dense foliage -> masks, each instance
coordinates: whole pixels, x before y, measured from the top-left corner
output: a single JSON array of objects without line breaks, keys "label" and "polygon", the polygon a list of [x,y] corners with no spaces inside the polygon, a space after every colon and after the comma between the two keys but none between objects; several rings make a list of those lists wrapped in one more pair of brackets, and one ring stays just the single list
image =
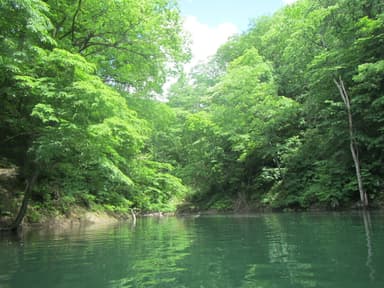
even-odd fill
[{"label": "dense foliage", "polygon": [[[192,200],[205,208],[235,208],[242,209],[258,207],[303,208],[316,206],[334,208],[360,202],[359,188],[362,196],[367,195],[367,201],[376,204],[383,200],[383,132],[384,110],[383,103],[384,49],[384,3],[380,1],[350,1],[302,0],[284,8],[271,17],[263,17],[255,20],[247,32],[235,37],[222,46],[209,64],[199,68],[187,80],[183,76],[171,92],[170,105],[186,111],[183,120],[189,139],[182,134],[180,136],[187,150],[179,173],[199,192]],[[344,102],[339,92],[346,92],[348,102]]]},{"label": "dense foliage", "polygon": [[[32,199],[38,207],[66,212],[71,204],[84,205],[93,209],[105,209],[115,211],[128,211],[132,208],[143,210],[171,210],[186,189],[180,180],[172,174],[173,166],[165,161],[159,162],[151,148],[154,144],[154,138],[166,124],[168,112],[161,103],[154,103],[153,97],[164,83],[166,75],[177,70],[181,63],[188,58],[181,29],[178,9],[172,1],[163,0],[131,1],[95,1],[91,0],[55,1],[25,0],[1,0],[0,9],[0,83],[1,94],[0,105],[1,160],[6,163],[19,165],[21,177],[26,180],[32,191]],[[153,112],[163,115],[152,119],[144,113],[147,103]],[[131,103],[135,97],[143,98],[144,106]]]},{"label": "dense foliage", "polygon": [[189,208],[244,209],[260,207],[303,208],[316,206],[333,208],[363,201],[362,195],[368,195],[367,202],[379,203],[383,199],[384,99],[384,3],[379,0],[330,1],[324,0],[302,0],[285,7],[272,16],[256,19],[245,33],[236,36],[222,46],[209,63],[197,67],[188,75],[181,75],[169,93],[169,103],[165,104],[155,100],[168,76],[179,72],[188,55],[177,5],[169,0],[131,0],[109,1],[83,0],[0,0],[0,127],[1,139],[0,162],[18,165],[36,207],[67,211],[72,204],[82,205],[92,209],[156,211],[172,210],[184,199]]}]

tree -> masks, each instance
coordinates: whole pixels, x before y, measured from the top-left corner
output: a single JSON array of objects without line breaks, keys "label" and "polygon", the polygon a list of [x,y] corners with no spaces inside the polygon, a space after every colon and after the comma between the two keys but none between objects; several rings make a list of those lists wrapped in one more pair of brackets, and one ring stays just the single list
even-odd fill
[{"label": "tree", "polygon": [[[213,89],[212,104],[211,108],[215,122],[219,124],[225,132],[231,144],[231,149],[237,156],[237,167],[240,163],[241,171],[234,182],[234,191],[239,185],[248,196],[259,197],[271,188],[273,184],[281,180],[284,175],[281,161],[282,153],[281,149],[284,137],[288,137],[296,132],[289,123],[295,116],[298,110],[298,106],[296,102],[285,97],[277,95],[277,89],[274,79],[271,66],[263,60],[255,48],[250,48],[228,65],[227,73]],[[269,173],[273,173],[274,181],[266,180]],[[288,130],[282,132],[286,135],[281,135],[282,127]],[[267,185],[262,188],[262,182]]]},{"label": "tree", "polygon": [[[133,182],[130,177],[127,165],[140,151],[143,145],[147,129],[144,122],[138,119],[133,111],[129,110],[123,97],[112,89],[105,85],[98,77],[93,75],[94,67],[82,57],[59,49],[53,51],[41,52],[42,56],[39,62],[35,63],[33,76],[17,76],[18,85],[23,89],[25,94],[31,95],[36,101],[32,107],[31,115],[34,124],[29,133],[31,144],[26,152],[40,174],[41,181],[47,181],[51,183],[59,181],[57,191],[41,189],[40,194],[45,200],[51,197],[66,197],[80,193],[79,197],[87,198],[87,194],[96,196],[99,203],[109,202],[116,205],[123,200],[124,192],[132,189]],[[24,193],[25,202],[32,193]],[[98,179],[93,182],[86,179]],[[34,183],[37,176],[33,174]],[[59,191],[64,190],[64,196]],[[26,192],[31,192],[29,187]]]},{"label": "tree", "polygon": [[[51,24],[47,15],[48,11],[48,7],[43,1],[35,0],[21,0],[17,1],[1,1],[0,6],[0,29],[1,33],[0,40],[0,94],[1,92],[0,105],[2,108],[0,112],[0,133],[5,136],[2,140],[0,155],[5,156],[13,162],[19,164],[23,164],[26,177],[26,181],[25,196],[18,215],[9,228],[16,229],[21,222],[24,216],[32,190],[37,179],[39,171],[34,165],[29,157],[25,157],[31,137],[31,120],[29,113],[33,102],[30,96],[24,93],[23,89],[19,84],[18,78],[25,77],[31,73],[32,67],[29,61],[39,58],[39,46],[50,47],[56,43],[49,35],[49,31]],[[30,169],[35,171],[30,173]]]},{"label": "tree", "polygon": [[[174,91],[170,104],[198,114],[202,110],[206,113],[205,117],[214,123],[224,140],[220,141],[224,152],[221,159],[232,159],[221,172],[228,176],[230,170],[235,174],[231,181],[236,188],[246,192],[247,201],[252,199],[268,205],[294,208],[318,205],[333,208],[356,201],[362,194],[363,206],[367,204],[369,198],[374,199],[383,195],[380,189],[384,172],[380,164],[383,139],[381,135],[382,117],[382,66],[383,52],[380,48],[383,41],[383,1],[328,1],[324,0],[310,1],[303,0],[283,8],[272,16],[257,19],[248,31],[231,39],[218,50],[210,67],[216,76],[213,81],[204,86],[199,80],[179,82],[180,87]],[[230,184],[223,194],[230,195]],[[367,193],[362,191],[363,182]],[[352,143],[353,150],[349,152]]]},{"label": "tree", "polygon": [[361,174],[359,157],[357,149],[357,145],[354,133],[354,129],[351,108],[350,99],[342,79],[334,80],[337,87],[345,105],[347,112],[348,118],[348,122],[350,141],[350,148],[355,167],[356,170],[356,174],[360,196],[361,202],[364,208],[368,206],[368,198],[365,190],[364,189]]},{"label": "tree", "polygon": [[[177,71],[179,65],[187,56],[183,43],[178,9],[174,3],[166,0],[137,2],[129,0],[104,2],[88,0],[62,1],[15,0],[1,2],[1,68],[0,76],[2,97],[0,101],[4,108],[0,113],[0,130],[5,136],[4,140],[12,149],[1,151],[1,156],[12,159],[22,167],[23,176],[28,179],[20,212],[13,226],[17,227],[24,216],[30,198],[45,205],[59,207],[64,213],[72,203],[80,203],[87,206],[100,205],[105,209],[125,211],[135,206],[145,210],[164,206],[173,197],[172,193],[180,195],[184,188],[179,179],[173,176],[171,164],[154,162],[152,151],[148,151],[155,127],[141,115],[145,109],[137,112],[128,108],[127,101],[131,94],[149,97],[160,90],[167,73]],[[155,191],[166,190],[158,196]],[[34,189],[35,182],[39,189]],[[138,196],[145,189],[144,195]]]},{"label": "tree", "polygon": [[152,0],[138,1],[134,0],[112,1],[83,0],[59,1],[47,1],[50,6],[54,28],[53,35],[59,42],[59,46],[74,53],[79,53],[91,62],[97,64],[97,73],[108,83],[125,91],[135,92],[142,96],[148,97],[153,92],[160,92],[168,74],[178,71],[182,62],[187,59],[187,51],[184,47],[183,41],[180,14],[175,2],[167,0]]},{"label": "tree", "polygon": [[23,153],[21,150],[25,149],[25,143],[29,143],[28,132],[32,123],[26,114],[30,113],[32,98],[23,93],[22,89],[18,86],[17,77],[30,74],[34,61],[39,58],[39,47],[51,47],[56,42],[49,36],[49,30],[51,26],[48,16],[48,7],[43,1],[33,0],[7,1],[0,1],[0,29],[1,33],[0,40],[0,106],[2,107],[0,111],[0,131],[4,138],[0,141],[2,142],[0,154],[8,157],[14,162],[20,165],[23,161]]}]

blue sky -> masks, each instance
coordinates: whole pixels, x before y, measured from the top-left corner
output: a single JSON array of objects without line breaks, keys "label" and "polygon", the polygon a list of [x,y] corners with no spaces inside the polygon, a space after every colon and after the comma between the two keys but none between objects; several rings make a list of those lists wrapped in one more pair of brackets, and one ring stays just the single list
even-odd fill
[{"label": "blue sky", "polygon": [[237,33],[241,33],[247,29],[250,21],[251,20],[264,15],[271,15],[280,8],[286,5],[291,4],[297,0],[179,0],[179,5],[184,21],[184,29],[190,37],[192,56],[191,63],[186,65],[186,71],[189,71],[196,63],[204,62],[217,51],[218,47],[225,43],[230,37]]},{"label": "blue sky", "polygon": [[183,16],[195,16],[199,21],[212,27],[228,22],[233,24],[241,31],[247,30],[249,20],[263,15],[272,15],[277,10],[292,1],[274,0],[179,0],[179,5]]}]

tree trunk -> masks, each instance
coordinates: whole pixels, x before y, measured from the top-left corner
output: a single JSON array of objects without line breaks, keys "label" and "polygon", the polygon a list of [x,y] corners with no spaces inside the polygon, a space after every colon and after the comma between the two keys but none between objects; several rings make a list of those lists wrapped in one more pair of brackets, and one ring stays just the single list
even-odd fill
[{"label": "tree trunk", "polygon": [[27,181],[23,199],[22,204],[16,217],[12,224],[10,225],[9,230],[13,230],[14,231],[18,229],[26,213],[29,201],[31,197],[34,184],[35,184],[38,177],[39,173],[38,169],[35,169],[31,177]]},{"label": "tree trunk", "polygon": [[368,205],[368,199],[367,194],[364,189],[361,175],[359,158],[356,140],[354,135],[353,126],[353,122],[351,110],[350,99],[345,87],[344,83],[340,77],[338,81],[335,78],[334,81],[338,89],[346,108],[348,116],[349,132],[350,144],[350,148],[355,168],[357,181],[358,183],[358,187],[360,195],[360,199],[363,207],[366,208]]}]

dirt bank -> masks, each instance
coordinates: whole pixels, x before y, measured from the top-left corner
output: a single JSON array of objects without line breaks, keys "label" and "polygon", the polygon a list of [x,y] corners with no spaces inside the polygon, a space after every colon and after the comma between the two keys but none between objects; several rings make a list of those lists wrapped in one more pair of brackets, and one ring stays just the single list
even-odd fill
[{"label": "dirt bank", "polygon": [[97,212],[89,211],[85,209],[80,207],[76,207],[69,212],[65,215],[49,216],[43,216],[38,223],[23,223],[23,228],[35,227],[52,228],[64,229],[71,228],[78,226],[107,225],[112,224],[131,219],[128,214],[116,214],[104,212]]}]

